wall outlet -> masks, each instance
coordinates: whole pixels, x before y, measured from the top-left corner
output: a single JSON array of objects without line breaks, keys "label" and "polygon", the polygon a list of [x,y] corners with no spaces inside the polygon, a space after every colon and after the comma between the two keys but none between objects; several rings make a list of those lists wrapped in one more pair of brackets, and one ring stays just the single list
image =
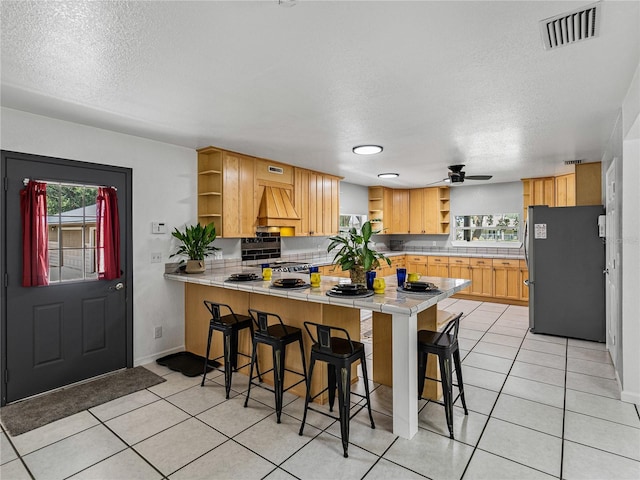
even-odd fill
[{"label": "wall outlet", "polygon": [[435,241],[433,241],[432,244],[433,247],[436,247],[437,246],[437,242]]},{"label": "wall outlet", "polygon": [[158,326],[154,327],[154,338],[157,339],[162,337],[162,326]]},{"label": "wall outlet", "polygon": [[162,261],[162,253],[158,252],[152,252],[150,258],[150,263],[161,263]]}]

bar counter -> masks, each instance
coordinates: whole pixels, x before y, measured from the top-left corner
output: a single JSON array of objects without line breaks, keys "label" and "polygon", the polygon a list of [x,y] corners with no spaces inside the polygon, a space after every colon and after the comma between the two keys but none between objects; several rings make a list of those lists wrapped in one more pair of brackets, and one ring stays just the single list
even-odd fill
[{"label": "bar counter", "polygon": [[[323,276],[321,285],[315,288],[289,289],[272,287],[271,281],[255,281],[241,282],[228,280],[230,275],[240,271],[236,269],[211,270],[201,274],[164,274],[167,280],[183,282],[185,286],[185,346],[188,351],[204,356],[208,329],[209,316],[202,302],[206,299],[228,304],[238,313],[246,314],[248,307],[280,314],[285,323],[302,328],[303,321],[310,321],[346,328],[354,340],[360,340],[360,309],[373,311],[373,374],[369,372],[371,380],[393,387],[393,433],[409,440],[418,432],[417,360],[417,328],[437,329],[437,303],[470,285],[470,280],[422,276],[421,281],[433,282],[440,289],[438,294],[417,294],[397,291],[396,275],[385,277],[386,286],[385,293],[363,298],[330,297],[326,294],[335,284],[350,282],[344,278]],[[312,382],[312,394],[320,390],[326,382],[326,369],[319,369]],[[287,368],[299,369],[299,355],[293,350],[287,354]],[[301,278],[308,281],[309,274],[273,273],[272,281],[281,278]],[[270,368],[270,353],[260,351],[261,371]],[[240,338],[239,351],[250,352],[250,339],[246,336]],[[221,354],[221,342],[213,340],[211,359]],[[309,355],[311,342],[305,333],[305,352]],[[304,396],[301,384],[293,393]],[[242,273],[261,273],[244,267]],[[438,396],[437,390],[429,395]],[[436,362],[430,361],[430,366],[435,366]]]}]

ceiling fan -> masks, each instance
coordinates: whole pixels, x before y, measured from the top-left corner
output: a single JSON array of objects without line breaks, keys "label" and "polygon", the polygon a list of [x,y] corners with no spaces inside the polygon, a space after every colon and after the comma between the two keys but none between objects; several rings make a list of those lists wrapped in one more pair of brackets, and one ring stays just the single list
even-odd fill
[{"label": "ceiling fan", "polygon": [[492,175],[468,175],[462,170],[465,165],[463,164],[449,166],[448,178],[443,179],[443,180],[429,184],[430,185],[444,181],[444,182],[455,183],[462,183],[466,180],[488,180],[492,178]]},{"label": "ceiling fan", "polygon": [[465,172],[461,170],[466,166],[463,163],[458,165],[452,165],[448,167],[450,171],[448,174],[449,179],[451,183],[462,183],[466,180],[488,180],[492,178],[492,175],[472,175],[466,176]]}]

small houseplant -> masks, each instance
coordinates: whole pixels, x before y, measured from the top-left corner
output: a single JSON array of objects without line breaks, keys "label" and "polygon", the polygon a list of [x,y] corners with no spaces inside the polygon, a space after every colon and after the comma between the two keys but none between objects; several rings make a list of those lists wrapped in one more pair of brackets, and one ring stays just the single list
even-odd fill
[{"label": "small houseplant", "polygon": [[366,221],[359,232],[354,226],[342,235],[330,237],[331,242],[327,249],[328,252],[339,249],[335,255],[333,263],[341,266],[343,271],[349,270],[352,283],[365,283],[365,272],[369,271],[376,268],[380,265],[380,260],[385,260],[389,266],[391,262],[384,254],[377,252],[369,247],[369,241],[373,233],[370,221]]},{"label": "small houseplant", "polygon": [[203,226],[199,222],[198,224],[185,227],[184,232],[175,228],[171,235],[181,242],[177,252],[169,256],[183,255],[189,258],[188,259],[185,270],[186,273],[201,273],[205,271],[204,258],[219,249],[211,245],[216,238],[216,231],[214,222]]}]

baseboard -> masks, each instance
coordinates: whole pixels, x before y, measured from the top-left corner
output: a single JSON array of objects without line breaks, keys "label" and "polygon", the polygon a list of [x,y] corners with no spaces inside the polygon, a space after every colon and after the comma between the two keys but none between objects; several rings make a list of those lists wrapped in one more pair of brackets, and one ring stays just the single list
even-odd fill
[{"label": "baseboard", "polygon": [[640,406],[640,393],[638,392],[631,392],[622,390],[621,393],[621,401],[629,403],[632,403]]},{"label": "baseboard", "polygon": [[134,366],[138,366],[150,363],[161,357],[171,354],[180,352],[185,351],[185,347],[183,344],[182,346],[165,350],[154,354],[136,359],[134,359]]},{"label": "baseboard", "polygon": [[457,293],[449,297],[455,299],[463,299],[484,302],[496,303],[513,305],[520,306],[528,307],[528,301],[524,300],[507,299],[496,297],[483,296],[475,295],[464,293]]}]

